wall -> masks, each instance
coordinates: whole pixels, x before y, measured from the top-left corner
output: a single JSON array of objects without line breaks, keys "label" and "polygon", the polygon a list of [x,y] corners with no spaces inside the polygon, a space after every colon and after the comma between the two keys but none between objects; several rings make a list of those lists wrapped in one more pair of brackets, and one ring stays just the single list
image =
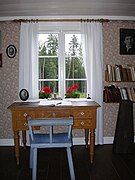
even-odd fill
[{"label": "wall", "polygon": [[[125,66],[128,64],[132,64],[135,68],[135,55],[120,55],[119,52],[119,39],[120,41],[119,34],[119,30],[120,28],[135,29],[135,22],[131,21],[111,21],[108,23],[104,23],[103,26],[103,39],[104,47],[103,45],[104,51],[104,70],[105,68],[105,64],[109,64],[113,65],[117,64],[121,64]],[[119,104],[117,103],[104,103],[104,136],[107,137],[105,136],[109,137],[114,136],[115,129],[117,117],[118,110]],[[125,83],[121,82],[122,83],[112,83],[114,84],[121,87],[125,86],[126,87],[135,87],[134,82],[129,82]],[[134,106],[134,122],[135,120],[135,104]],[[104,85],[108,85],[108,83],[104,82]]]},{"label": "wall", "polygon": [[[18,87],[19,81],[18,83],[19,71],[19,40],[20,24],[18,23],[4,22],[0,22],[0,30],[2,33],[2,48],[0,51],[2,54],[3,61],[3,65],[2,69],[0,66],[0,139],[8,139],[13,138],[12,127],[11,118],[11,114],[9,110],[7,108],[10,104],[18,98]],[[105,69],[105,64],[124,64],[131,63],[135,65],[135,56],[123,55],[119,55],[119,28],[135,28],[135,22],[111,21],[108,23],[104,23],[103,27],[104,59],[104,67]],[[109,104],[104,104],[104,136],[108,137],[112,137],[114,134],[117,116],[118,109],[118,105],[116,102],[115,104],[111,103]],[[17,50],[17,54],[15,58],[11,59],[7,57],[6,52],[6,48],[9,44],[13,44],[16,46]],[[119,83],[120,86],[124,85],[133,86],[133,83]],[[135,112],[135,107],[134,110]],[[76,135],[78,134],[77,132]]]},{"label": "wall", "polygon": [[[1,68],[0,66],[0,139],[13,138],[12,127],[11,118],[11,114],[9,110],[7,108],[11,103],[17,99],[18,95],[18,87],[19,81],[18,83],[19,71],[19,65],[18,61],[19,57],[19,37],[20,25],[19,23],[7,22],[0,22],[0,28],[2,39],[2,48],[0,51],[1,54],[2,52],[2,60],[3,64]],[[11,44],[15,45],[17,49],[17,53],[15,58],[8,58],[8,56],[6,54],[6,47]]]}]

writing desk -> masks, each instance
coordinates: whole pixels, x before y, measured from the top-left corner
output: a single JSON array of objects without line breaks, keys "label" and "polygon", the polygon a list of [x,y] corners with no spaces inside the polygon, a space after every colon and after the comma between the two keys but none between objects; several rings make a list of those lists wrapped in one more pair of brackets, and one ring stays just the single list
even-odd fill
[{"label": "writing desk", "polygon": [[[16,102],[12,104],[8,107],[11,111],[12,115],[12,126],[14,135],[15,153],[15,154],[18,166],[19,164],[19,149],[20,145],[19,136],[19,131],[22,131],[22,137],[24,146],[26,146],[26,130],[28,130],[28,126],[26,118],[27,116],[28,115],[34,118],[38,118],[65,117],[73,116],[74,118],[73,128],[78,129],[85,129],[85,139],[86,147],[88,148],[90,156],[90,162],[93,163],[94,154],[95,138],[96,118],[97,108],[101,106],[97,103],[93,101],[73,101],[72,100],[71,105],[66,105],[62,104],[54,106],[52,105],[46,106],[48,105],[42,105],[41,106],[39,102]],[[90,145],[88,145],[88,142],[90,138]]]}]

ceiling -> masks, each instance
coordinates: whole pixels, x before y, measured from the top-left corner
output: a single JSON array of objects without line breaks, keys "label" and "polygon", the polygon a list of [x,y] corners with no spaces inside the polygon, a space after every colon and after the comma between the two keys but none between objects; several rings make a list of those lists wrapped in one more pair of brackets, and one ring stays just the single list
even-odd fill
[{"label": "ceiling", "polygon": [[135,0],[0,0],[0,17],[22,16],[70,16],[99,16],[131,16],[135,17]]}]

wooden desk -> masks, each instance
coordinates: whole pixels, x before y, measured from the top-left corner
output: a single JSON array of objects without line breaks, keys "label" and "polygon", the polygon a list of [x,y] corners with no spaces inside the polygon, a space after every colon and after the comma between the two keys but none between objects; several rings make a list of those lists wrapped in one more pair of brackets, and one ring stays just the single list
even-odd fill
[{"label": "wooden desk", "polygon": [[[26,146],[26,130],[28,130],[28,127],[26,117],[28,115],[34,118],[40,118],[63,117],[67,117],[72,116],[74,117],[74,121],[73,128],[80,129],[85,129],[85,137],[86,147],[89,148],[90,158],[90,162],[93,163],[94,154],[95,138],[96,118],[97,107],[101,107],[96,102],[92,101],[75,101],[71,103],[73,104],[72,105],[66,106],[62,105],[58,106],[42,106],[37,102],[38,103],[31,102],[33,103],[25,102],[16,102],[12,104],[8,107],[11,111],[12,115],[12,126],[14,134],[15,154],[17,162],[18,165],[19,163],[19,145],[20,147],[19,138],[19,131],[22,131],[23,144]],[[88,147],[88,143],[90,137],[90,144]]]}]

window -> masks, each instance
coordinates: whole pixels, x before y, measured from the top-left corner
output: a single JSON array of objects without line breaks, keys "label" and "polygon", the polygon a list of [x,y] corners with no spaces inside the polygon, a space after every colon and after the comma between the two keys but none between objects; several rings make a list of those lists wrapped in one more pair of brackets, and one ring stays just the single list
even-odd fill
[{"label": "window", "polygon": [[40,32],[38,37],[39,49],[39,90],[40,90],[45,86],[47,86],[51,88],[53,93],[56,93],[58,97],[59,96],[63,98],[64,98],[68,88],[75,84],[79,85],[78,86],[78,90],[80,94],[80,98],[86,97],[87,92],[86,91],[87,87],[87,83],[85,73],[83,61],[82,51],[81,38],[81,34],[77,31],[65,31],[61,29],[62,30],[52,31],[44,31]]}]

